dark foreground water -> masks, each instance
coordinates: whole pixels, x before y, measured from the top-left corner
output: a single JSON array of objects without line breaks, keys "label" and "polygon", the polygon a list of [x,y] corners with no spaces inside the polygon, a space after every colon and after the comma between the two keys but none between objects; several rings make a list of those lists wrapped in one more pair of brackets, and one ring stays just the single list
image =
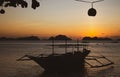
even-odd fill
[{"label": "dark foreground water", "polygon": [[[51,53],[51,48],[44,45],[49,43],[37,42],[38,41],[30,42],[26,42],[21,41],[17,42],[9,41],[5,42],[0,42],[0,77],[120,77],[120,43],[89,43],[89,47],[88,48],[92,51],[90,55],[103,55],[110,59],[111,60],[116,64],[113,65],[108,67],[96,68],[89,68],[86,64],[86,68],[84,70],[76,72],[72,71],[74,72],[61,73],[57,73],[51,72],[53,73],[45,72],[43,71],[45,70],[34,62],[32,61],[17,61],[15,60],[26,54],[33,54],[35,55],[41,53]],[[63,53],[64,51],[64,49],[57,48],[56,51],[56,53]],[[94,65],[97,63],[93,62]]]}]

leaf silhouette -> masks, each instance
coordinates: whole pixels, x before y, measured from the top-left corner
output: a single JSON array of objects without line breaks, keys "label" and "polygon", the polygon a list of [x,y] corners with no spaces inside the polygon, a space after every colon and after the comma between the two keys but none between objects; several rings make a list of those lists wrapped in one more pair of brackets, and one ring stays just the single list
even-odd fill
[{"label": "leaf silhouette", "polygon": [[35,9],[40,6],[39,2],[35,0],[32,0],[32,8]]}]

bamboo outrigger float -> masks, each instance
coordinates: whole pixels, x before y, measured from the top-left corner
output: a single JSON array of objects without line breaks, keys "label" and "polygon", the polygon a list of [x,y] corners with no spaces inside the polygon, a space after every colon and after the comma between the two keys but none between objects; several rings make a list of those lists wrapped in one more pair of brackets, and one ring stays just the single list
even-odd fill
[{"label": "bamboo outrigger float", "polygon": [[[114,64],[113,62],[104,56],[87,56],[86,58],[86,62],[91,68],[95,68],[107,66]],[[93,60],[100,64],[101,65],[95,65],[95,66],[88,62],[88,60]],[[104,63],[98,59],[103,59],[107,61],[107,63]]]}]

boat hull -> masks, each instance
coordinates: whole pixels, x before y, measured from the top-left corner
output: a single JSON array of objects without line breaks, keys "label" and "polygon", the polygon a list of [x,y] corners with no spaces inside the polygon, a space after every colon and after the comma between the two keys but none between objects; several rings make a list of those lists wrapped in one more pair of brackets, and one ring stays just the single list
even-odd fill
[{"label": "boat hull", "polygon": [[43,67],[47,72],[47,70],[50,71],[48,70],[55,71],[71,71],[80,70],[84,68],[85,61],[85,57],[89,54],[88,53],[86,54],[79,52],[75,52],[77,53],[72,54],[74,53],[69,53],[60,55],[56,55],[54,54],[50,55],[47,57],[42,57],[28,56],[29,58],[33,60],[38,64]]}]

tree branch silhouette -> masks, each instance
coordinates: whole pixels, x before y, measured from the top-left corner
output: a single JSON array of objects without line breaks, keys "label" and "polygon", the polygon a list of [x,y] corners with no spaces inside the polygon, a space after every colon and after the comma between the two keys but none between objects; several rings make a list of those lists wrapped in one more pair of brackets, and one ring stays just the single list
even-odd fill
[{"label": "tree branch silhouette", "polygon": [[[28,3],[24,0],[0,0],[0,8],[1,6],[0,14],[4,14],[5,12],[6,11],[2,8],[7,7],[16,7],[21,6],[23,8],[27,8],[28,7]],[[35,9],[40,6],[40,2],[39,2],[36,0],[30,0],[32,1],[31,8]]]}]

